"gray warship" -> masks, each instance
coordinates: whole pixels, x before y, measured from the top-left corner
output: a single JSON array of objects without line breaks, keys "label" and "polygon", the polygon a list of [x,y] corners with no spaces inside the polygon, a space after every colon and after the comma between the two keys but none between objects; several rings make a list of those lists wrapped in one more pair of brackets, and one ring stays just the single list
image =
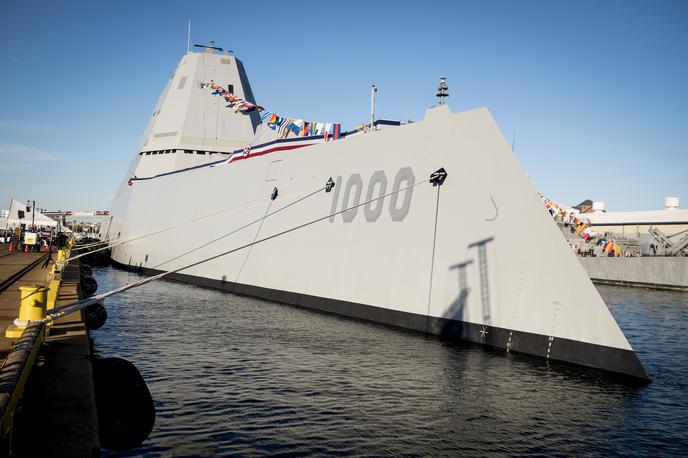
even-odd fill
[{"label": "gray warship", "polygon": [[[328,137],[327,131],[293,135],[272,128],[258,109],[239,111],[227,107],[226,93],[255,107],[256,102],[243,63],[232,54],[212,47],[184,55],[157,102],[140,145],[115,195],[109,224],[103,224],[102,236],[110,242],[112,259],[118,264],[151,272],[171,271],[195,264],[170,276],[174,279],[231,292],[382,323],[434,335],[486,345],[496,349],[600,369],[643,381],[650,380],[640,361],[546,209],[486,107],[455,113],[444,103],[427,109],[424,119],[411,123],[373,121],[364,128]],[[538,250],[523,240],[537,240]]]}]

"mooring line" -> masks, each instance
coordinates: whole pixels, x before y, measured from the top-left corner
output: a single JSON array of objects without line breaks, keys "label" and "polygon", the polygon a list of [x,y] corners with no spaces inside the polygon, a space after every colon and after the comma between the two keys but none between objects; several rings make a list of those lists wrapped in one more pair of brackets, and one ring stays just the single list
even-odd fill
[{"label": "mooring line", "polygon": [[352,206],[306,222],[255,241],[201,260],[182,267],[145,278],[137,282],[132,283],[101,294],[96,295],[90,298],[54,308],[50,314],[45,318],[37,321],[44,322],[51,322],[63,316],[73,313],[98,302],[103,299],[127,290],[132,289],[165,277],[236,252],[254,245],[262,243],[323,221],[335,216],[396,194],[424,183],[430,183],[426,180],[416,182],[402,188]]},{"label": "mooring line", "polygon": [[[148,237],[154,235],[181,227],[185,225],[202,221],[208,219],[216,217],[223,214],[227,214],[237,213],[241,211],[245,211],[267,203],[262,199],[253,199],[243,203],[218,212],[189,220],[170,226],[139,235],[122,241],[116,242],[100,248],[68,258],[66,261],[69,261],[80,258],[87,255],[98,252]],[[294,193],[285,197],[290,197],[310,191],[301,191],[303,192]],[[250,205],[258,200],[261,203]],[[102,243],[95,243],[96,246]],[[82,247],[74,247],[76,249]]]},{"label": "mooring line", "polygon": [[[234,281],[234,284],[232,288],[232,293],[234,290],[248,259],[249,258],[253,248],[253,245],[251,245],[248,250],[237,275]],[[261,219],[260,224],[253,238],[253,242],[255,242],[259,236],[264,223],[267,217],[268,211],[269,213],[270,206],[268,206],[265,216]],[[324,186],[322,189],[324,190]]]},{"label": "mooring line", "polygon": [[261,224],[264,220],[313,196],[326,188],[322,187],[299,199],[271,213],[269,211],[273,201],[271,200],[267,208],[266,214],[262,217],[252,221],[223,235],[192,249],[173,258],[167,260],[157,265],[152,267],[152,269],[156,269],[161,266],[201,249],[225,238],[235,234],[240,231],[260,222]]},{"label": "mooring line", "polygon": [[[152,267],[151,269],[156,269],[161,266],[194,252],[204,247],[223,239],[264,220],[305,200],[328,188],[328,183],[326,185],[298,199],[271,213],[267,213],[262,217],[252,221],[221,236],[193,249],[188,251],[157,265]],[[64,306],[55,307],[51,310],[55,312],[71,307],[80,303],[78,302],[62,305]],[[294,193],[285,197],[287,198],[300,193]],[[271,199],[267,209],[269,209],[273,201]]]},{"label": "mooring line", "polygon": [[426,322],[426,334],[429,334],[429,330],[430,314],[432,291],[435,257],[436,246],[437,230],[439,210],[440,194],[441,186],[437,186],[437,193],[435,214],[434,221],[433,239],[431,260],[428,296],[428,300]]}]

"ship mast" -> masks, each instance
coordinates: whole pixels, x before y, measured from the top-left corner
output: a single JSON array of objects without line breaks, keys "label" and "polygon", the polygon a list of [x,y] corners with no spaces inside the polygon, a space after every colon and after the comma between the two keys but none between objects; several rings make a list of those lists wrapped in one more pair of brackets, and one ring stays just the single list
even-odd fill
[{"label": "ship mast", "polygon": [[375,87],[374,83],[371,87],[371,107],[370,126],[370,130],[374,130],[375,126],[374,125],[374,119],[375,99],[375,94],[377,91],[376,85]]},{"label": "ship mast", "polygon": [[443,105],[447,102],[444,101],[445,97],[449,97],[448,91],[448,87],[446,83],[446,77],[440,77],[440,81],[436,96],[439,98],[439,105]]}]

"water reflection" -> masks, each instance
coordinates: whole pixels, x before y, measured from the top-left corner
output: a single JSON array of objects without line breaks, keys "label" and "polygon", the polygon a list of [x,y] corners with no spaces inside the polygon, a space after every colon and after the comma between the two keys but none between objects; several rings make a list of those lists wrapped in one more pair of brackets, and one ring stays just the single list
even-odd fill
[{"label": "water reflection", "polygon": [[[686,389],[682,382],[688,363],[681,350],[687,348],[688,296],[609,287],[599,288],[655,382],[644,389],[617,384],[595,372],[586,372],[567,366],[548,366],[542,360],[487,350],[479,346],[450,343],[374,324],[170,282],[158,282],[108,300],[108,325],[94,333],[97,351],[104,356],[122,356],[137,364],[157,403],[158,421],[148,441],[129,455],[254,455],[277,454],[310,455],[481,455],[501,453],[633,455],[652,451],[652,455],[678,453],[687,446]],[[133,280],[134,274],[108,269],[94,271],[102,292]]]}]

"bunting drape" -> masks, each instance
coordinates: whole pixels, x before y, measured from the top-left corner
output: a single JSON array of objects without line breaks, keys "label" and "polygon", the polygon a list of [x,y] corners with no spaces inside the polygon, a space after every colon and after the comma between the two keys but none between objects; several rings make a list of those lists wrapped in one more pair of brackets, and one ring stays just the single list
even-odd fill
[{"label": "bunting drape", "polygon": [[612,254],[617,257],[621,255],[623,250],[620,244],[607,238],[602,234],[595,231],[584,222],[572,209],[563,207],[551,200],[541,196],[541,198],[546,208],[554,219],[561,216],[561,220],[566,226],[573,225],[576,235],[589,243],[593,243],[598,246],[602,246],[602,251],[607,254]]},{"label": "bunting drape", "polygon": [[209,88],[213,90],[212,94],[223,97],[228,103],[227,107],[232,108],[237,112],[247,113],[253,111],[263,112],[261,116],[262,121],[267,123],[267,126],[278,132],[280,138],[286,138],[292,133],[296,136],[302,137],[311,136],[323,136],[324,141],[340,139],[341,131],[341,124],[337,123],[327,123],[308,121],[280,116],[272,112],[265,110],[262,106],[254,104],[243,99],[228,91],[211,80],[210,82],[201,82],[201,88]]}]

